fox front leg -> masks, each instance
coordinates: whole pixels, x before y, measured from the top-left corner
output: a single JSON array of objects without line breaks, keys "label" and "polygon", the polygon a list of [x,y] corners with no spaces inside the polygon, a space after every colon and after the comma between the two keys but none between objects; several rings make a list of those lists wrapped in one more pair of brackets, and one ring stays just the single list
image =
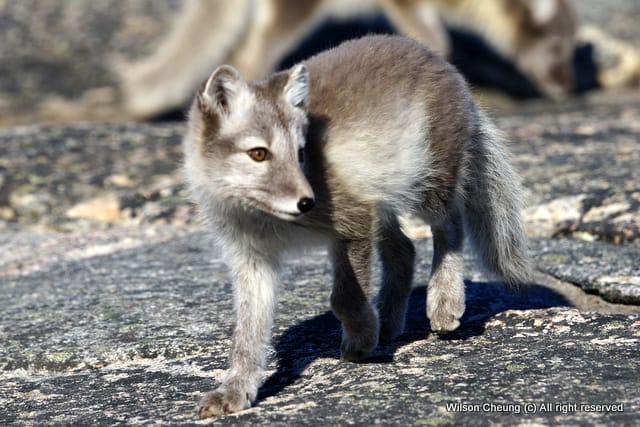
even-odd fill
[{"label": "fox front leg", "polygon": [[197,412],[200,418],[229,414],[249,408],[255,399],[263,374],[270,340],[276,289],[279,278],[277,262],[265,259],[255,254],[251,255],[244,253],[241,260],[237,260],[232,267],[234,287],[236,322],[230,359],[230,366],[221,385],[214,391],[206,394],[197,407]]}]

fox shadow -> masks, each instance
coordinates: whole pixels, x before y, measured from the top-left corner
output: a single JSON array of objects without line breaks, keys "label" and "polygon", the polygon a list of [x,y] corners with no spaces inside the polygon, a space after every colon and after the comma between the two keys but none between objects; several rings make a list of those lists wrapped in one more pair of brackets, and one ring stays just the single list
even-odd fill
[{"label": "fox shadow", "polygon": [[[276,395],[295,382],[312,362],[320,358],[340,359],[341,328],[340,323],[329,310],[322,314],[303,321],[285,330],[278,338],[275,347],[277,366],[276,371],[268,377],[258,392],[257,403],[271,396]],[[515,309],[521,310],[571,306],[570,302],[562,295],[546,287],[533,284],[519,291],[508,290],[502,284],[495,282],[477,282],[465,281],[466,299],[466,310],[461,320],[461,325],[454,331],[443,335],[439,335],[438,339],[449,340],[463,340],[484,334],[486,321],[493,316],[504,311]],[[426,286],[415,286],[410,296],[404,333],[392,343],[379,346],[371,355],[359,363],[393,363],[396,350],[413,342],[426,339],[432,334],[426,314]]]}]

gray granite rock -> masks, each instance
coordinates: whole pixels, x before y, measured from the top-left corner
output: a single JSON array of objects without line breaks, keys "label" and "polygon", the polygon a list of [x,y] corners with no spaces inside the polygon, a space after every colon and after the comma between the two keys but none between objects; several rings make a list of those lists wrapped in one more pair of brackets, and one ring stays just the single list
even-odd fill
[{"label": "gray granite rock", "polygon": [[640,93],[632,92],[626,95],[600,96],[555,103],[532,103],[497,118],[498,125],[512,142],[511,148],[526,189],[528,210],[524,211],[529,234],[539,236],[567,236],[591,240],[601,240],[616,243],[628,243],[640,240],[640,170],[637,166],[640,162]]},{"label": "gray granite rock", "polygon": [[636,246],[614,246],[609,244],[566,239],[537,240],[533,246],[538,268],[543,271],[565,281],[577,284],[587,292],[597,294],[608,301],[616,303],[633,304],[640,305],[640,248]]},{"label": "gray granite rock", "polygon": [[99,2],[70,0],[25,0],[0,2],[0,75],[0,124],[28,123],[41,119],[66,122],[86,119],[111,120],[124,117],[118,105],[117,79],[114,72],[114,59],[136,56],[149,53],[152,48],[151,43],[164,34],[172,14],[182,4],[180,0],[161,1],[139,0],[104,0]]},{"label": "gray granite rock", "polygon": [[[2,229],[0,245],[0,418],[4,424],[193,424],[193,406],[203,391],[213,388],[225,369],[232,325],[231,287],[219,256],[213,255],[205,231],[198,226],[179,179],[181,125],[127,125],[34,126],[0,131]],[[637,303],[637,237],[614,240],[590,227],[589,233],[567,233],[573,237],[618,241],[619,245],[573,239],[557,240],[564,220],[552,219],[543,239],[532,241],[532,253],[540,269],[553,275],[537,274],[535,284],[522,293],[509,293],[467,263],[467,310],[460,330],[443,338],[430,334],[425,314],[425,289],[431,257],[430,240],[418,240],[419,260],[406,333],[393,345],[379,348],[365,364],[338,363],[339,325],[327,309],[330,275],[325,257],[316,253],[288,263],[274,338],[274,351],[269,373],[255,409],[217,421],[229,425],[264,424],[289,425],[398,424],[435,425],[458,424],[633,424],[640,400],[636,376],[639,334],[638,306],[607,303],[602,298],[616,302]],[[576,106],[560,112],[548,108],[498,117],[499,124],[516,142],[512,147],[534,207],[564,198],[573,202],[573,224],[613,223],[617,216],[638,214],[627,199],[637,192],[636,100],[621,104],[596,101],[592,105],[598,112],[591,122],[603,128],[600,135],[581,128],[581,112]],[[110,210],[114,199],[116,209],[108,221],[86,212]],[[621,405],[594,413],[579,404]],[[46,203],[47,211],[25,208]],[[457,402],[468,406],[446,409]],[[522,414],[529,407],[536,414]]]},{"label": "gray granite rock", "polygon": [[171,222],[189,222],[193,219],[183,186],[180,168],[182,156],[181,141],[184,130],[184,124],[110,124],[106,125],[83,124],[67,126],[30,126],[0,130],[0,169],[4,175],[0,186],[0,207],[9,212],[10,220],[30,224],[39,223],[58,229],[75,229],[79,222],[93,221],[94,225],[101,223],[124,222],[134,223]]},{"label": "gray granite rock", "polygon": [[[639,406],[638,383],[628,376],[638,368],[637,353],[638,317],[605,316],[566,310],[551,309],[542,311],[519,312],[509,311],[497,316],[487,323],[482,336],[442,339],[433,336],[405,337],[378,358],[362,364],[340,363],[328,346],[338,340],[329,338],[335,326],[326,315],[305,319],[299,327],[285,330],[278,340],[280,361],[264,388],[257,406],[243,413],[216,420],[216,425],[482,425],[491,424],[633,425]],[[44,424],[105,425],[193,424],[193,401],[220,376],[221,360],[206,355],[169,360],[148,360],[96,370],[3,378],[3,405],[0,411],[7,422],[18,424]],[[608,410],[590,411],[583,404],[612,405]],[[458,403],[480,407],[469,412],[454,407]],[[590,325],[604,329],[594,337]],[[298,350],[288,355],[293,344]]]},{"label": "gray granite rock", "polygon": [[[0,226],[6,220],[24,223],[43,223],[58,229],[73,229],[82,221],[144,223],[161,222],[193,223],[194,212],[182,185],[179,167],[182,158],[180,143],[185,125],[181,124],[127,124],[47,126],[0,129]],[[529,233],[540,237],[565,236],[618,243],[640,242],[640,175],[637,165],[640,160],[640,92],[622,97],[609,97],[569,101],[564,104],[531,104],[497,116],[497,122],[510,141],[516,164],[522,175],[527,193],[528,208],[525,213]]]},{"label": "gray granite rock", "polygon": [[[339,363],[339,324],[327,309],[330,286],[329,266],[320,252],[287,263],[275,330],[273,355],[268,377],[254,409],[218,421],[226,425],[266,424],[285,425],[382,425],[399,424],[432,425],[530,422],[572,424],[631,424],[640,406],[637,377],[640,324],[637,314],[602,314],[567,308],[570,300],[542,280],[521,294],[509,292],[474,269],[469,270],[467,309],[459,331],[440,337],[430,333],[425,314],[425,289],[431,253],[430,240],[419,240],[417,274],[405,333],[392,345],[381,347],[362,364]],[[230,286],[219,258],[211,255],[207,236],[198,228],[184,235],[184,228],[168,226],[156,233],[156,242],[122,248],[115,245],[94,256],[79,257],[31,267],[0,278],[0,421],[16,425],[45,424],[193,424],[194,404],[203,391],[213,388],[225,368],[232,324]],[[589,412],[564,405],[573,404],[622,404],[625,412]],[[90,231],[84,241],[61,243],[61,250],[90,248],[106,236],[93,240]],[[481,405],[476,413],[450,407],[457,403]],[[37,258],[52,250],[45,247],[31,254]],[[536,413],[524,414],[528,404],[535,404]]]}]

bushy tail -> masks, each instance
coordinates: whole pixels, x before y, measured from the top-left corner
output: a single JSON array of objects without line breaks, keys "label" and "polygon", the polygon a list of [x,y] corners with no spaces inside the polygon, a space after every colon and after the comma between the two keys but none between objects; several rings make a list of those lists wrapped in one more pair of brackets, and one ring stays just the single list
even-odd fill
[{"label": "bushy tail", "polygon": [[483,114],[479,112],[480,125],[473,139],[467,179],[465,183],[464,220],[467,233],[486,267],[512,285],[529,283],[530,278],[530,266],[521,216],[521,189],[518,177],[510,165],[510,158],[499,132]]}]

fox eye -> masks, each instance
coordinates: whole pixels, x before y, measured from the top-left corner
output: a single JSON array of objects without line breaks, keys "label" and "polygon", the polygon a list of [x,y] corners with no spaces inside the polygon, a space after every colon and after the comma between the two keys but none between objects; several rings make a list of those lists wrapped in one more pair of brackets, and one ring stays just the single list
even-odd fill
[{"label": "fox eye", "polygon": [[300,163],[303,163],[304,161],[304,149],[302,148],[301,147],[298,151],[298,159]]},{"label": "fox eye", "polygon": [[258,147],[259,148],[254,148],[247,151],[247,153],[251,159],[257,162],[261,162],[266,160],[270,160],[272,156],[271,154],[266,148]]}]

